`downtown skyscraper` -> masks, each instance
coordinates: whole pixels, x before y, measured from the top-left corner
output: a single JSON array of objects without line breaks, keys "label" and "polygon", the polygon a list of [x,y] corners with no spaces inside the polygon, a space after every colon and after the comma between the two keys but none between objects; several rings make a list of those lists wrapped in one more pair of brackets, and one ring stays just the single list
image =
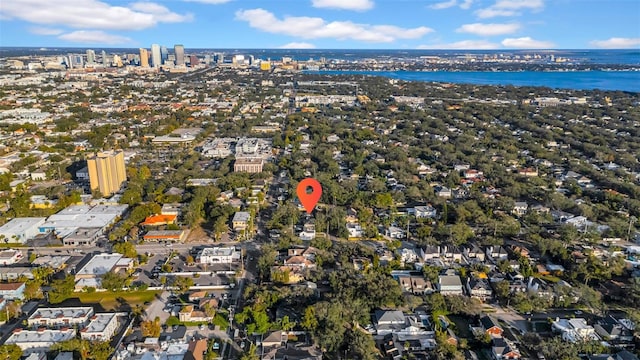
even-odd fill
[{"label": "downtown skyscraper", "polygon": [[143,67],[149,67],[149,55],[148,50],[144,48],[141,48],[139,49],[140,53],[140,66]]},{"label": "downtown skyscraper", "polygon": [[156,44],[152,44],[151,49],[151,55],[152,63],[153,67],[159,67],[162,65],[162,61],[161,50],[160,45]]},{"label": "downtown skyscraper", "polygon": [[175,45],[174,44],[175,61],[175,65],[178,66],[184,66],[185,64],[185,57],[184,46],[179,44]]}]

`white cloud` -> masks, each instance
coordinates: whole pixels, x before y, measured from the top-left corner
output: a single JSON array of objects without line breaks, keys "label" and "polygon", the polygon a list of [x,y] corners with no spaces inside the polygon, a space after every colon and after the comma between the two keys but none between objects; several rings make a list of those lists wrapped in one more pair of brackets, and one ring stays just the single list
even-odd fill
[{"label": "white cloud", "polygon": [[613,37],[606,40],[595,40],[590,42],[591,45],[599,48],[612,49],[616,49],[635,48],[640,47],[640,38],[627,38]]},{"label": "white cloud", "polygon": [[65,40],[71,42],[81,43],[98,44],[96,43],[113,45],[120,44],[124,44],[131,43],[131,39],[126,37],[117,35],[109,34],[103,31],[80,30],[74,32],[68,33],[58,36],[59,39]]},{"label": "white cloud", "polygon": [[450,0],[446,1],[440,2],[429,6],[429,8],[437,10],[445,9],[450,8],[455,6],[459,6],[462,9],[466,10],[470,8],[474,1],[475,0],[464,0],[459,4],[458,5],[458,0]]},{"label": "white cloud", "polygon": [[521,15],[521,11],[526,9],[532,11],[538,11],[544,9],[544,0],[497,0],[494,4],[487,8],[478,10],[475,14],[480,18],[490,18],[500,16],[514,16]]},{"label": "white cloud", "polygon": [[491,18],[501,16],[506,16],[504,17],[519,15],[519,13],[515,11],[511,10],[505,10],[489,8],[485,8],[487,9],[481,9],[477,11],[476,10],[476,15],[480,18]]},{"label": "white cloud", "polygon": [[30,29],[29,27],[29,32],[34,34],[41,35],[58,35],[63,33],[64,31],[60,29],[51,28],[43,27],[31,27]]},{"label": "white cloud", "polygon": [[463,25],[456,30],[456,32],[463,33],[468,33],[483,36],[491,36],[509,34],[513,33],[517,31],[521,28],[520,24],[516,23],[496,24],[498,23],[474,23],[472,24],[467,24]]},{"label": "white cloud", "polygon": [[525,49],[538,49],[545,48],[547,49],[555,47],[554,43],[549,41],[545,41],[535,40],[530,37],[522,37],[520,38],[506,38],[501,42],[503,46],[508,48]]},{"label": "white cloud", "polygon": [[457,5],[457,0],[449,0],[451,1],[446,1],[433,4],[434,5],[428,6],[432,9],[436,9],[437,10],[449,8]]},{"label": "white cloud", "polygon": [[474,1],[475,0],[465,0],[460,4],[460,8],[466,10],[470,8]]},{"label": "white cloud", "polygon": [[500,48],[500,44],[494,43],[484,40],[464,40],[456,42],[444,44],[426,45],[422,45],[418,46],[418,49],[459,50],[487,50],[496,49]]},{"label": "white cloud", "polygon": [[372,0],[312,0],[312,6],[318,8],[329,8],[351,10],[361,11],[368,10],[374,7],[374,4]]},{"label": "white cloud", "polygon": [[544,0],[497,0],[495,4],[492,7],[499,9],[530,9],[535,10],[544,8]]},{"label": "white cloud", "polygon": [[240,10],[236,12],[236,19],[248,22],[251,27],[265,32],[292,36],[305,39],[330,38],[341,40],[352,40],[370,42],[392,42],[398,39],[412,39],[419,38],[434,30],[427,27],[403,28],[391,25],[378,25],[360,24],[347,21],[339,21],[327,22],[323,19],[318,17],[285,17],[279,20],[273,13],[260,8],[248,10]]},{"label": "white cloud", "polygon": [[105,2],[97,0],[11,0],[2,2],[0,9],[0,16],[11,19],[18,19],[37,24],[56,25],[62,25],[74,28],[124,30],[139,30],[149,28],[161,23],[185,22],[193,19],[192,14],[177,14],[162,5],[151,2],[142,2],[130,4],[129,7],[121,6],[113,6]]},{"label": "white cloud", "polygon": [[182,1],[189,2],[196,2],[200,3],[216,5],[226,3],[231,1],[233,0],[184,0]]},{"label": "white cloud", "polygon": [[316,48],[316,46],[310,43],[304,42],[293,42],[286,44],[279,47],[279,48],[284,49],[312,49]]}]

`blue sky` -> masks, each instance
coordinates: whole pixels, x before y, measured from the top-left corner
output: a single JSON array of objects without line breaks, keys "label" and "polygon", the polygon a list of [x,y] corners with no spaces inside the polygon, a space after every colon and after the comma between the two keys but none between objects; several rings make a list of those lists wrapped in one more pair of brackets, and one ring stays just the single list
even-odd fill
[{"label": "blue sky", "polygon": [[75,47],[149,47],[153,43],[167,45],[184,44],[186,48],[313,48],[354,49],[533,49],[640,48],[640,0],[347,0],[69,0],[8,0],[0,2],[0,46]]}]

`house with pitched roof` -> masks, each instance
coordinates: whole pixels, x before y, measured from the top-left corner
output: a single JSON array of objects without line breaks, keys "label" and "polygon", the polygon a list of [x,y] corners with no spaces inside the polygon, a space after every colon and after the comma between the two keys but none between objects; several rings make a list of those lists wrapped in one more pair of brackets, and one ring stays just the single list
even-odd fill
[{"label": "house with pitched roof", "polygon": [[487,315],[480,318],[480,324],[483,331],[493,337],[501,337],[504,331],[495,319]]}]

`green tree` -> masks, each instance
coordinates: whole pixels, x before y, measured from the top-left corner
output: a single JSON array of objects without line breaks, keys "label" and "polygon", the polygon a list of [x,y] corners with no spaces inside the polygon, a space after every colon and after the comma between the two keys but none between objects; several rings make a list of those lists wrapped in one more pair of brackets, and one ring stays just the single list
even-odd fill
[{"label": "green tree", "polygon": [[126,288],[128,278],[117,273],[112,272],[108,272],[102,275],[101,282],[101,286],[105,289],[111,291],[122,291],[125,286]]},{"label": "green tree", "polygon": [[57,279],[52,282],[50,291],[48,293],[48,299],[51,304],[57,304],[65,300],[70,297],[73,293],[75,285],[74,276],[67,276],[63,279]]},{"label": "green tree", "polygon": [[140,324],[141,331],[143,336],[146,337],[150,337],[155,338],[160,336],[161,330],[161,326],[159,317],[156,317],[153,321],[149,320],[143,321]]},{"label": "green tree", "polygon": [[126,241],[128,242],[119,242],[114,244],[113,246],[113,250],[114,252],[122,254],[123,256],[127,258],[136,259],[138,256],[138,254],[135,247],[133,243]]},{"label": "green tree", "polygon": [[173,282],[173,286],[177,288],[179,292],[184,294],[184,293],[188,292],[191,287],[194,286],[194,282],[192,278],[191,277],[181,276],[175,276]]},{"label": "green tree", "polygon": [[317,328],[318,324],[318,321],[316,316],[315,309],[313,306],[308,306],[305,310],[301,324],[301,326],[305,329],[309,331],[313,331]]},{"label": "green tree", "polygon": [[9,360],[19,360],[22,356],[22,349],[18,346],[14,344],[6,344],[4,345],[0,345],[0,359]]}]

